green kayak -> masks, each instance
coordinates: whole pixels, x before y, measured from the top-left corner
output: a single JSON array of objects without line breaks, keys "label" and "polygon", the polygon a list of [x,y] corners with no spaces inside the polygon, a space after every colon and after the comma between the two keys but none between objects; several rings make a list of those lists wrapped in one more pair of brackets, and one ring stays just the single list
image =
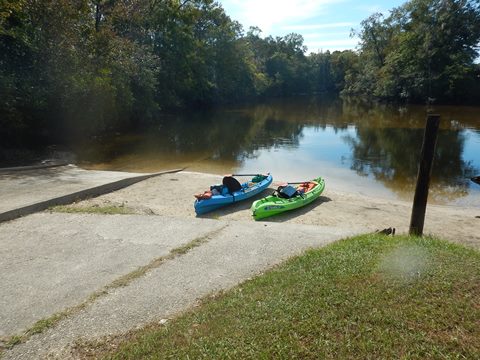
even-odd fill
[{"label": "green kayak", "polygon": [[302,207],[317,199],[323,191],[325,186],[324,178],[320,177],[309,182],[302,183],[296,188],[296,192],[289,198],[288,195],[282,194],[281,190],[274,191],[274,194],[254,202],[251,207],[254,219],[258,220]]}]

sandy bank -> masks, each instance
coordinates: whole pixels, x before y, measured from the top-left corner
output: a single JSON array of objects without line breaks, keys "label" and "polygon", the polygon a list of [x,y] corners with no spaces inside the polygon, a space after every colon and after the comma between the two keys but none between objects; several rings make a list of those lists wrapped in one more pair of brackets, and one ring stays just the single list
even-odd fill
[{"label": "sandy bank", "polygon": [[[362,228],[367,232],[394,226],[399,233],[407,233],[410,219],[411,204],[403,201],[370,197],[339,191],[334,184],[327,183],[323,196],[310,205],[299,210],[265,220],[271,222],[284,222],[302,224]],[[72,205],[78,207],[93,205],[116,205],[123,204],[133,209],[136,213],[156,215],[165,215],[194,218],[196,216],[193,207],[193,194],[204,190],[214,183],[221,183],[222,176],[184,171],[152,178],[118,191]],[[465,207],[434,205],[428,205],[425,225],[425,233],[435,235],[453,241],[480,248],[480,234],[478,230],[480,225],[480,207]],[[219,210],[203,216],[212,219],[253,221],[249,209],[252,201],[246,201]],[[274,181],[271,189],[265,191],[259,198],[269,194],[278,181]]]}]

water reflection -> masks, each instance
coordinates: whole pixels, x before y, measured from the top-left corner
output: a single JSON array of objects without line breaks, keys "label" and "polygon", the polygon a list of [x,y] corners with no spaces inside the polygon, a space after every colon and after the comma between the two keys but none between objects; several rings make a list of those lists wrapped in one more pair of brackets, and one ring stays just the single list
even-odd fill
[{"label": "water reflection", "polygon": [[[423,129],[388,128],[384,129],[359,127],[355,137],[350,137],[346,139],[352,147],[353,169],[360,175],[372,174],[377,180],[403,197],[413,193],[419,162],[419,151],[421,147],[423,136]],[[441,130],[438,137],[432,179],[431,195],[436,202],[449,202],[468,194],[469,180],[476,171],[471,161],[466,161],[462,159],[465,138],[461,130]]]},{"label": "water reflection", "polygon": [[[234,171],[271,171],[278,179],[289,180],[323,175],[333,184],[344,184],[348,188],[369,193],[368,188],[373,193],[411,198],[416,176],[426,114],[423,106],[413,106],[401,108],[385,105],[365,104],[350,100],[322,98],[296,98],[292,99],[278,99],[262,104],[240,106],[213,111],[172,116],[160,119],[159,124],[148,131],[100,139],[81,146],[78,151],[84,165],[95,168],[136,171],[154,171],[168,168],[188,166],[191,170],[222,173]],[[472,204],[480,198],[480,191],[467,178],[480,172],[480,134],[479,107],[444,107],[434,109],[442,118],[432,179],[432,200],[445,203],[462,202]]]}]

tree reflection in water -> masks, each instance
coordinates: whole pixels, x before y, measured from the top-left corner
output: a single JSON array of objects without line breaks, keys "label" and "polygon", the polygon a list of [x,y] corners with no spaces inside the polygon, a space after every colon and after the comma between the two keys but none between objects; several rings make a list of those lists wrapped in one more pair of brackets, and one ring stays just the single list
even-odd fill
[{"label": "tree reflection in water", "polygon": [[[422,106],[390,106],[379,104],[365,104],[354,99],[318,98],[303,98],[276,99],[260,104],[237,106],[203,112],[194,112],[162,117],[149,129],[127,134],[117,135],[84,144],[78,150],[80,159],[86,164],[98,168],[118,170],[151,171],[175,167],[188,166],[194,170],[224,173],[253,163],[267,151],[279,164],[284,160],[269,152],[279,152],[279,157],[286,152],[314,161],[322,160],[334,162],[333,167],[353,169],[352,182],[358,176],[369,176],[404,198],[411,198],[415,183],[427,109]],[[448,202],[466,195],[472,189],[468,179],[480,172],[480,132],[479,109],[472,107],[454,107],[442,106],[433,110],[442,116],[432,177],[431,192],[432,199],[438,202]],[[305,134],[313,135],[311,129],[332,137],[329,142],[305,145]],[[350,153],[332,153],[332,141],[337,148]],[[469,157],[464,157],[465,149],[470,149]],[[292,169],[299,164],[284,164]],[[331,158],[318,158],[328,153]],[[320,141],[318,136],[308,141]]]},{"label": "tree reflection in water", "polygon": [[[372,175],[377,181],[381,181],[385,186],[404,198],[411,198],[413,194],[416,180],[423,137],[426,114],[425,109],[419,106],[401,109],[395,112],[394,108],[383,105],[366,107],[357,104],[353,106],[346,101],[344,108],[344,112],[349,118],[356,117],[356,137],[348,136],[344,139],[352,148],[352,163],[351,168],[361,176]],[[463,159],[465,143],[464,127],[479,125],[470,108],[457,108],[457,113],[453,107],[439,107],[439,111],[442,115],[441,127],[438,136],[431,180],[430,195],[431,199],[438,203],[450,202],[460,197],[467,195],[470,186],[469,179],[478,170],[471,162]]]},{"label": "tree reflection in water", "polygon": [[[414,190],[418,168],[420,152],[423,138],[423,129],[364,128],[357,128],[357,138],[350,137],[346,139],[352,148],[352,168],[360,175],[372,175],[390,189],[403,196],[411,196]],[[438,137],[432,174],[431,195],[436,202],[451,201],[468,193],[469,183],[469,177],[476,171],[470,162],[465,162],[462,158],[464,143],[464,137],[460,130],[440,130]]]}]

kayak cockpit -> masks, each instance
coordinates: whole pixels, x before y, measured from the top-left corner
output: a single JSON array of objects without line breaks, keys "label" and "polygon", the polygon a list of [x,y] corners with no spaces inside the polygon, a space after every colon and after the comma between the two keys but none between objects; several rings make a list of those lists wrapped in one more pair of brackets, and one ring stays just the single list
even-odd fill
[{"label": "kayak cockpit", "polygon": [[256,175],[247,182],[241,183],[231,176],[225,176],[222,181],[222,184],[217,184],[210,186],[210,190],[205,191],[203,194],[195,194],[196,199],[194,204],[194,208],[197,215],[206,213],[217,209],[223,206],[247,199],[265,190],[271,183],[273,179],[269,173],[268,175]]}]

